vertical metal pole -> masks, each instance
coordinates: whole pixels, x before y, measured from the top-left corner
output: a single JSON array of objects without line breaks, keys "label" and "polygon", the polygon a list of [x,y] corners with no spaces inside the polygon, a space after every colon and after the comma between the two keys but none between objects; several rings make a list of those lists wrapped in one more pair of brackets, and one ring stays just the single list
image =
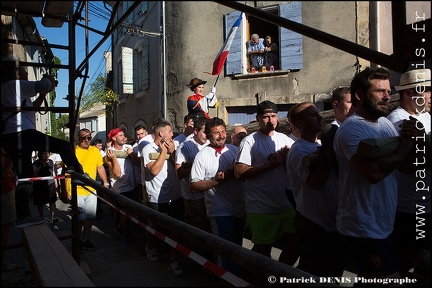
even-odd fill
[{"label": "vertical metal pole", "polygon": [[163,116],[166,120],[167,116],[167,96],[166,69],[166,41],[165,12],[165,1],[162,1],[162,34],[163,56],[163,72],[162,70],[163,76],[163,107]]},{"label": "vertical metal pole", "polygon": [[80,235],[78,217],[77,195],[77,186],[74,182],[72,177],[71,186],[72,188],[71,193],[72,195],[71,200],[72,222],[72,255],[78,264],[80,264]]}]

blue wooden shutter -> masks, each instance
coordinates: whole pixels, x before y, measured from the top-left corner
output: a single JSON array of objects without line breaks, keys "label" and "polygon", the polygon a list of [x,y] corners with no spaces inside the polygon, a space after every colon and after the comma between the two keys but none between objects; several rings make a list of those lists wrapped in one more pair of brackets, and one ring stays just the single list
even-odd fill
[{"label": "blue wooden shutter", "polygon": [[[225,68],[225,75],[242,74],[242,36],[244,18],[241,22],[239,27],[236,33],[232,44],[227,57]],[[219,49],[215,52],[214,57],[215,57],[224,43],[233,25],[240,15],[242,13],[239,11],[234,11],[234,12],[224,15],[224,21],[225,25],[224,34],[224,42],[221,43],[220,47],[216,47]]]},{"label": "blue wooden shutter", "polygon": [[148,9],[148,1],[142,1],[139,13],[137,14],[139,15],[143,15],[147,13]]},{"label": "blue wooden shutter", "polygon": [[[293,31],[280,27],[280,42],[281,64],[281,70],[295,70],[303,68],[302,41],[302,35]],[[300,23],[302,22],[301,9],[301,2],[296,1],[284,4],[280,4],[280,17],[281,17]]]}]

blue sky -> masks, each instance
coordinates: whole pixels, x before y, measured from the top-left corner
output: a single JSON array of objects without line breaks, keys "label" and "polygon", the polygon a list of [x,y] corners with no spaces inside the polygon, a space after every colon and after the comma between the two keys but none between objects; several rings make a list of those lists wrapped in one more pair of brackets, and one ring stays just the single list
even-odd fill
[{"label": "blue sky", "polygon": [[[109,37],[92,56],[89,61],[89,72],[84,91],[88,91],[89,84],[95,80],[100,73],[105,74],[105,60],[103,56],[104,52],[111,50],[111,41]],[[49,44],[68,45],[68,24],[66,23],[60,28],[50,27],[48,28],[43,26],[41,22],[42,18],[34,18],[39,34],[47,39]],[[68,94],[69,72],[65,69],[60,69],[58,73],[58,81],[59,83],[56,89],[56,99],[54,103],[56,107],[68,107],[68,102],[64,99]],[[84,59],[86,54],[85,43],[85,29],[76,25],[76,66],[80,65]],[[90,21],[89,26],[100,31],[104,32],[108,21],[100,17],[95,16],[89,15]],[[68,50],[52,48],[53,55],[60,59],[62,64],[67,65],[69,62]],[[102,38],[102,36],[89,30],[89,45],[88,52],[90,53]],[[80,90],[82,81],[79,77],[75,83],[76,96],[78,96],[79,88]],[[84,25],[84,20],[79,22]]]}]

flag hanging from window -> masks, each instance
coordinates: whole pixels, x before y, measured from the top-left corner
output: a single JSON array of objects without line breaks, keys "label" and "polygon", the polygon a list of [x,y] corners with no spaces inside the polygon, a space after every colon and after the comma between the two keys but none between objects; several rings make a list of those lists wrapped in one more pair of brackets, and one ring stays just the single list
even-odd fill
[{"label": "flag hanging from window", "polygon": [[242,12],[239,17],[233,25],[224,44],[215,59],[213,65],[212,75],[219,75],[221,72],[224,64],[227,58],[229,51],[230,48],[236,33],[240,25],[243,16]]}]

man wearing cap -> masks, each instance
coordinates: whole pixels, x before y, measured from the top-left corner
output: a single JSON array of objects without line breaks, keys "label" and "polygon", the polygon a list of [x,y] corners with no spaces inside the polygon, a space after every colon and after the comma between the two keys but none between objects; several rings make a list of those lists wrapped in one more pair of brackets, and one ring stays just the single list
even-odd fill
[{"label": "man wearing cap", "polygon": [[[270,257],[271,248],[274,243],[282,238],[284,244],[293,245],[287,239],[288,235],[296,234],[293,224],[295,211],[290,204],[285,194],[286,168],[284,163],[290,146],[295,142],[285,134],[275,131],[278,121],[277,106],[273,102],[265,100],[258,105],[256,118],[259,124],[259,130],[250,134],[244,138],[240,144],[235,166],[235,174],[237,178],[244,181],[245,195],[245,209],[252,233],[253,251],[257,252]],[[294,265],[298,255],[292,257],[288,256],[289,250],[284,248],[279,260],[290,265]]]},{"label": "man wearing cap", "polygon": [[[410,269],[414,267],[414,273],[417,274],[427,271],[431,260],[427,260],[427,256],[430,252],[432,240],[430,236],[431,204],[430,190],[431,182],[430,164],[428,169],[417,168],[419,170],[408,173],[397,172],[398,194],[394,233],[397,245],[398,261],[398,269],[402,277],[407,276]],[[412,117],[418,121],[418,129],[423,130],[425,135],[431,135],[431,124],[430,114],[426,111],[430,110],[431,84],[431,73],[430,69],[415,69],[402,74],[400,81],[400,85],[394,88],[398,90],[400,97],[399,106],[389,114],[388,119],[393,123],[396,130],[399,131],[402,122]],[[423,214],[421,216],[424,220],[424,226],[418,228],[418,205],[422,205]],[[424,145],[417,148],[417,158],[425,155]],[[421,229],[427,232],[424,237],[417,238],[418,232],[416,229]],[[418,172],[425,174],[420,178]],[[430,161],[430,157],[425,157],[426,161]]]},{"label": "man wearing cap", "polygon": [[217,87],[213,86],[211,92],[205,96],[203,95],[204,85],[208,82],[197,78],[193,78],[187,86],[192,90],[195,94],[188,97],[187,102],[188,114],[198,114],[210,119],[209,114],[209,108],[214,108],[218,106],[218,102],[216,96],[216,88]]}]

